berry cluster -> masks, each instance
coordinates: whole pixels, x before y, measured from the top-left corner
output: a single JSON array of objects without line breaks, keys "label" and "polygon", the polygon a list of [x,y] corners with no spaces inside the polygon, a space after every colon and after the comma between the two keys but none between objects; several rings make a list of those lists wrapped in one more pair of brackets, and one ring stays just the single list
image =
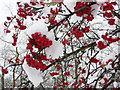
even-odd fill
[{"label": "berry cluster", "polygon": [[[9,27],[9,25],[13,18],[9,17],[7,17],[7,21],[5,23],[4,21],[4,26],[7,27]],[[5,34],[6,33],[10,33],[11,31],[7,29],[4,29]]]},{"label": "berry cluster", "polygon": [[106,35],[102,35],[102,38],[108,42],[108,44],[110,44],[114,42],[119,41],[120,39],[119,37],[115,38],[111,37],[113,36],[108,36],[108,33],[104,34]]},{"label": "berry cluster", "polygon": [[77,83],[75,82],[70,86],[74,86],[75,89],[78,88],[77,85]]},{"label": "berry cluster", "polygon": [[70,46],[70,42],[64,38],[64,40],[62,42],[63,45],[66,46],[66,44]]},{"label": "berry cluster", "polygon": [[5,29],[4,30],[5,33],[10,33],[11,31],[7,29],[9,28],[11,23],[15,17],[16,16],[13,17],[7,17],[7,21],[4,22]]},{"label": "berry cluster", "polygon": [[114,25],[115,23],[115,19],[108,19],[108,24],[110,25]]},{"label": "berry cluster", "polygon": [[16,63],[19,63],[20,59],[18,57],[15,59]]},{"label": "berry cluster", "polygon": [[14,33],[12,37],[14,41],[12,44],[14,46],[16,46],[17,38],[15,34]]},{"label": "berry cluster", "polygon": [[[50,25],[54,25],[58,23],[56,19],[55,21],[56,15],[57,15],[59,11],[58,12],[58,8],[53,9],[52,7],[50,10],[50,13],[52,14],[48,14],[46,15],[48,16],[44,17],[48,19],[48,23],[50,23]],[[61,3],[58,4],[61,5]],[[58,25],[60,25],[59,23]]]},{"label": "berry cluster", "polygon": [[[17,13],[19,16],[24,18],[27,19],[27,16],[31,16],[36,15],[36,11],[35,13],[32,7],[31,9],[31,7],[28,3],[24,3],[24,5],[21,4],[21,2],[17,2],[17,4],[19,8]],[[38,2],[34,2],[30,1],[30,4],[34,6],[37,4],[40,4]]]},{"label": "berry cluster", "polygon": [[84,36],[83,32],[78,30],[76,27],[73,27],[73,30],[71,32],[74,36],[75,34],[75,36],[78,40],[79,38]]},{"label": "berry cluster", "polygon": [[12,31],[5,29],[4,30],[5,33],[10,33]]},{"label": "berry cluster", "polygon": [[12,58],[8,60],[9,63],[13,62],[12,59],[14,58]]},{"label": "berry cluster", "polygon": [[68,65],[68,67],[73,67],[73,65]]},{"label": "berry cluster", "polygon": [[[46,67],[46,64],[44,64],[42,63],[42,59],[37,59],[37,60],[33,58],[33,57],[28,54],[25,58],[27,63],[30,67],[35,68],[38,70],[39,68],[42,72]],[[40,54],[40,56],[41,56],[41,55]],[[35,60],[36,60],[36,61],[35,62]]]},{"label": "berry cluster", "polygon": [[58,71],[62,68],[57,64],[56,66]]},{"label": "berry cluster", "polygon": [[113,16],[111,12],[105,12],[104,14],[103,12],[103,17],[111,18]]},{"label": "berry cluster", "polygon": [[50,23],[50,25],[54,25],[57,24],[57,20],[55,20],[55,17],[51,17],[53,18],[49,21]]},{"label": "berry cluster", "polygon": [[100,42],[99,40],[98,45],[97,47],[101,50],[107,47],[107,45],[103,45],[105,44],[101,41]]},{"label": "berry cluster", "polygon": [[[39,32],[35,32],[37,33],[30,35],[33,37],[29,37],[29,43],[27,45],[27,49],[31,50],[30,51],[30,55],[29,53],[25,58],[27,62],[27,64],[31,67],[38,69],[36,70],[40,69],[42,72],[46,67],[45,63],[44,65],[42,61],[47,61],[50,59],[47,59],[46,55],[45,55],[42,53],[41,52],[42,50],[51,46],[52,45],[52,41],[47,38],[46,39],[46,35],[43,35]],[[33,51],[33,47],[37,48],[39,50],[36,52]]]},{"label": "berry cluster", "polygon": [[57,7],[54,11],[53,8],[51,8],[50,13],[53,15],[47,14],[49,15],[45,18],[48,18],[50,25],[54,25],[57,24],[57,20],[55,20],[55,18],[58,13],[58,11]]},{"label": "berry cluster", "polygon": [[106,2],[102,5],[101,5],[100,9],[104,11],[113,10],[114,9],[113,5],[117,5],[117,3],[116,2],[112,2],[108,3],[110,2]]},{"label": "berry cluster", "polygon": [[68,72],[65,72],[64,75],[69,76],[70,74],[69,70]]},{"label": "berry cluster", "polygon": [[49,73],[51,76],[59,75],[59,73],[55,72]]},{"label": "berry cluster", "polygon": [[[18,15],[21,17],[25,18],[26,20],[27,16],[27,12],[23,9],[18,6],[19,8],[17,14]],[[20,2],[19,1],[19,3],[20,3]],[[19,5],[19,4],[18,3],[18,5]],[[21,6],[22,8],[22,5]]]},{"label": "berry cluster", "polygon": [[[41,11],[39,10],[43,9],[43,8],[44,6],[43,2],[40,2],[31,0],[29,5],[28,3],[21,4],[21,2],[17,2],[17,4],[19,8],[17,11],[18,16],[23,18],[26,19],[27,19],[27,16],[31,16],[30,17],[33,22],[35,20],[38,21],[38,19],[41,19]],[[33,7],[39,4],[41,6],[43,6],[43,7],[39,8]],[[34,19],[33,16],[35,16],[36,14],[36,18]],[[39,13],[39,14],[38,15],[38,13]]]},{"label": "berry cluster", "polygon": [[85,26],[85,28],[82,28],[81,31],[85,33],[88,33],[90,28],[90,26]]},{"label": "berry cluster", "polygon": [[8,74],[8,71],[6,70],[2,67],[1,69],[2,73],[7,74]]},{"label": "berry cluster", "polygon": [[35,46],[35,48],[36,48],[40,49],[38,50],[41,51],[46,48],[51,46],[52,45],[52,41],[47,38],[46,35],[42,35],[40,32],[36,32],[36,33],[31,35],[32,37],[31,39],[29,36],[29,43],[27,45],[27,49],[30,49],[32,51],[33,50],[33,46]]},{"label": "berry cluster", "polygon": [[111,18],[113,17],[113,16],[111,12],[111,10],[114,10],[114,5],[118,5],[117,4],[116,2],[112,2],[108,3],[110,2],[106,2],[102,5],[101,6],[100,8],[103,12],[103,17],[110,18],[112,19],[108,19],[107,18],[108,22],[109,25],[114,25],[115,21],[116,20]]},{"label": "berry cluster", "polygon": [[90,58],[90,60],[92,63],[96,63],[100,61],[94,58]]},{"label": "berry cluster", "polygon": [[[85,8],[83,12],[79,12],[75,14],[80,17],[82,17],[84,14],[88,15],[83,19],[87,19],[87,21],[92,21],[94,18],[92,14],[91,15],[92,8],[90,7],[86,8]],[[81,8],[89,4],[89,2],[76,2],[76,6],[74,8],[75,11],[79,10]]]},{"label": "berry cluster", "polygon": [[[3,30],[7,33],[10,33],[10,30],[8,30],[9,27],[14,18],[15,18],[18,25],[14,25],[15,30],[16,29],[25,30],[26,28],[25,24],[24,26],[23,23],[23,18],[26,19],[27,19],[27,16],[31,16],[31,20],[35,20],[32,18],[32,16],[37,15],[39,9],[32,6],[38,5],[36,4],[40,4],[36,1],[31,0],[30,3],[31,4],[26,3],[22,4],[21,2],[17,2],[18,7],[17,14],[20,18],[16,18],[17,17],[16,16],[14,17],[7,17],[8,22],[7,20],[4,24],[5,28],[6,27],[8,28]],[[36,19],[38,22],[38,19],[41,19],[39,15],[38,16]]]},{"label": "berry cluster", "polygon": [[50,11],[53,15],[57,15],[58,14],[58,10],[57,7],[54,11],[52,7]]},{"label": "berry cluster", "polygon": [[[115,38],[111,38],[113,37],[111,35],[109,38],[108,33],[104,34],[106,35],[102,35],[102,37],[106,42],[107,40],[108,45],[112,43],[120,40],[120,38],[119,37]],[[98,42],[98,47],[100,50],[106,48],[108,46],[106,45],[101,41]]]},{"label": "berry cluster", "polygon": [[17,18],[16,17],[16,21],[18,25],[19,26],[14,26],[14,28],[19,28],[21,30],[25,30],[26,28],[26,26],[21,24],[23,23]]}]

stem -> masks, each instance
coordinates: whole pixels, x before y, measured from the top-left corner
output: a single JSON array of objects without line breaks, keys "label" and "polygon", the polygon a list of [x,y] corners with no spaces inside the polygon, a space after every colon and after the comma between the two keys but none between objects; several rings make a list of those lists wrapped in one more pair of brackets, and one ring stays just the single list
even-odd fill
[{"label": "stem", "polygon": [[76,84],[77,82],[78,76],[77,76],[78,64],[76,58],[75,60],[75,74]]},{"label": "stem", "polygon": [[63,67],[61,62],[61,71],[63,84],[62,87],[64,88],[65,87],[64,83],[64,79],[63,70],[62,66]]},{"label": "stem", "polygon": [[13,84],[15,87],[15,73],[16,65],[13,70]]},{"label": "stem", "polygon": [[1,83],[1,87],[2,89],[0,90],[4,90],[4,73],[2,71]]},{"label": "stem", "polygon": [[120,18],[120,14],[115,12],[116,11],[111,10],[112,14],[118,18],[119,20]]},{"label": "stem", "polygon": [[22,70],[18,77],[15,79],[15,81],[19,79],[18,78],[22,75],[23,70]]}]

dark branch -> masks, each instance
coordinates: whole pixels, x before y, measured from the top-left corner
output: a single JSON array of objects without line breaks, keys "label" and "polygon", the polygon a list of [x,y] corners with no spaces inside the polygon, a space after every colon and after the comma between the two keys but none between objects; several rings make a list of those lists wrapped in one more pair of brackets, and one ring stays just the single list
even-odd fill
[{"label": "dark branch", "polygon": [[60,62],[64,60],[66,58],[74,54],[78,54],[77,53],[86,49],[90,47],[98,45],[95,43],[97,42],[93,42],[93,43],[86,45],[80,48],[73,52],[67,54],[61,58],[52,63],[46,67],[43,71],[43,72],[49,68],[54,65],[58,62]]}]

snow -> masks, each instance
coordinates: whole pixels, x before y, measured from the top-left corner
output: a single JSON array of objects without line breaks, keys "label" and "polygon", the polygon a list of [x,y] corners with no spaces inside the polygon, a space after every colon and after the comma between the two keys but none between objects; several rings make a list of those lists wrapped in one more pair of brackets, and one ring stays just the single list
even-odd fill
[{"label": "snow", "polygon": [[[73,12],[74,11],[74,7],[76,4],[76,0],[72,1],[74,0],[67,1],[69,0],[64,0],[63,2],[67,7],[69,9]],[[71,8],[71,6],[72,6],[72,7]]]},{"label": "snow", "polygon": [[23,68],[28,76],[29,79],[34,85],[36,88],[42,81],[43,83],[42,72],[39,70],[34,69],[36,68],[29,67],[26,61],[27,60],[25,60],[22,66],[23,66]]},{"label": "snow", "polygon": [[33,23],[33,25],[29,27],[28,28],[27,33],[29,36],[34,33],[37,32],[41,32],[42,35],[46,35],[48,39],[52,40],[53,45],[52,45],[48,48],[45,49],[47,57],[49,58],[50,57],[54,58],[52,59],[58,58],[58,57],[63,55],[63,46],[60,42],[55,40],[54,34],[53,31],[48,32],[48,30],[47,25],[43,22],[45,22],[42,18],[41,20],[37,22],[37,21]]},{"label": "snow", "polygon": [[95,1],[99,4],[103,4],[104,2],[108,2],[110,0],[97,0]]},{"label": "snow", "polygon": [[91,14],[95,17],[96,17],[99,6],[99,5],[96,4],[91,6],[93,11],[92,12]]},{"label": "snow", "polygon": [[118,84],[115,80],[113,84],[115,89],[116,88],[118,87]]}]

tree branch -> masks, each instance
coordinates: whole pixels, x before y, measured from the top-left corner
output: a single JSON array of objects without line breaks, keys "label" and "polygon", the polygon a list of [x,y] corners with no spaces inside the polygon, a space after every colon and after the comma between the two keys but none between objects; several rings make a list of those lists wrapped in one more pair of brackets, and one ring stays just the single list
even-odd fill
[{"label": "tree branch", "polygon": [[120,18],[120,14],[115,12],[116,11],[111,10],[112,14],[118,18],[119,20]]},{"label": "tree branch", "polygon": [[50,26],[52,25],[48,26],[48,31],[49,31],[55,27],[62,23],[71,16],[77,13],[85,11],[83,10],[95,4],[97,3],[95,2],[91,2],[90,4],[83,7],[78,10],[76,10],[76,11],[69,14],[56,24],[52,26]]},{"label": "tree branch", "polygon": [[97,42],[93,42],[93,43],[83,46],[75,51],[72,52],[67,54],[58,60],[57,60],[46,67],[43,71],[43,72],[49,68],[54,65],[58,62],[61,62],[66,58],[72,55],[84,50],[90,47],[98,45],[95,43]]}]

